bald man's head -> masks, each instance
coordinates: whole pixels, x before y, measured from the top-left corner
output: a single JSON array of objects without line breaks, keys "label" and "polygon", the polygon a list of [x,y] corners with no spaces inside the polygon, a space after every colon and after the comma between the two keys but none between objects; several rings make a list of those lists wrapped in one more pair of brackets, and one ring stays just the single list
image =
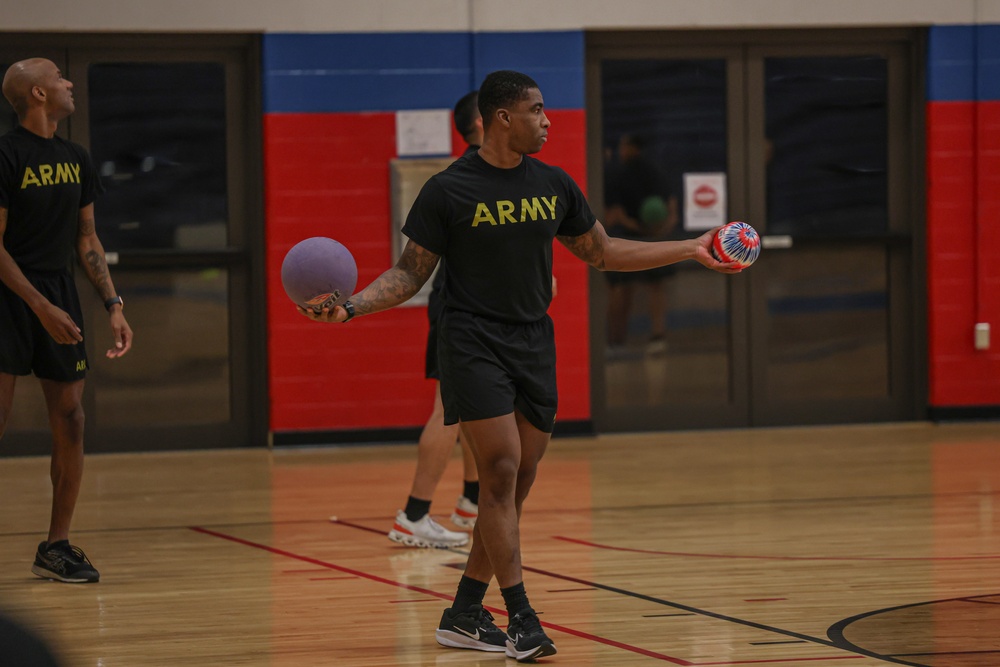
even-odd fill
[{"label": "bald man's head", "polygon": [[48,111],[61,118],[73,112],[73,104],[71,90],[72,84],[63,78],[59,69],[52,61],[42,58],[32,58],[17,62],[9,67],[3,79],[2,90],[4,96],[12,106],[20,119],[24,118],[32,107],[32,103],[43,106],[48,106]]}]

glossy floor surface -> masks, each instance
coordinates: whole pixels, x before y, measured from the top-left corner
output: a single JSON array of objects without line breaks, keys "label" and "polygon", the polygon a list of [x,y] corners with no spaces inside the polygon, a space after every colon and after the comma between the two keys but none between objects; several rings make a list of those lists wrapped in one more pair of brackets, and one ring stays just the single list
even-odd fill
[{"label": "glossy floor surface", "polygon": [[[525,510],[521,526],[527,592],[559,650],[543,664],[562,665],[915,665],[957,667],[1000,666],[1000,422],[951,425],[911,424],[601,436],[553,441]],[[337,666],[514,665],[502,655],[443,648],[434,642],[434,629],[456,586],[466,551],[402,548],[386,539],[396,509],[404,505],[414,467],[414,446],[362,447],[90,456],[72,537],[103,574],[98,585],[67,585],[39,579],[29,573],[34,549],[43,536],[49,513],[48,459],[0,458],[0,606],[50,641],[68,667],[149,667],[178,665]],[[439,488],[431,510],[445,526],[461,485],[457,458]],[[485,598],[501,627],[507,626],[502,601],[494,585]]]}]

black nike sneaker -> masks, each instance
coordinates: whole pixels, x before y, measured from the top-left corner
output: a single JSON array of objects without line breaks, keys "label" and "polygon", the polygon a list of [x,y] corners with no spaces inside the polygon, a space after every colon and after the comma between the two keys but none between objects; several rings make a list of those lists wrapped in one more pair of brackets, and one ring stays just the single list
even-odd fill
[{"label": "black nike sneaker", "polygon": [[505,652],[506,634],[493,623],[493,616],[480,605],[476,604],[463,611],[450,608],[444,610],[441,621],[435,635],[438,643],[442,646],[492,652]]},{"label": "black nike sneaker", "polygon": [[510,619],[506,635],[506,656],[514,658],[519,662],[532,662],[538,658],[555,654],[557,650],[551,639],[546,635],[536,614],[532,609],[517,614]]}]

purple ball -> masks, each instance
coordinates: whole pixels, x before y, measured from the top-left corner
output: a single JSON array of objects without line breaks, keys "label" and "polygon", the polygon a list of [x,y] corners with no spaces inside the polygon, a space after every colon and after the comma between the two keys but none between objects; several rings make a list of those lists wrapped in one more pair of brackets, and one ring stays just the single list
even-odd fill
[{"label": "purple ball", "polygon": [[339,242],[325,237],[312,237],[299,242],[289,250],[282,263],[281,278],[284,289],[291,300],[298,305],[319,312],[325,307],[330,308],[348,299],[352,294],[357,282],[357,265],[349,250]]}]

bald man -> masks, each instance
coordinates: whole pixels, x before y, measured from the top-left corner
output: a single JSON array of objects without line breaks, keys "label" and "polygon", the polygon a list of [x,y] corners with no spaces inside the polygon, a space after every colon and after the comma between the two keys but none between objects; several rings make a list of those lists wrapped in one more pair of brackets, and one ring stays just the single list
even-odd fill
[{"label": "bald man", "polygon": [[69,543],[69,530],[80,489],[84,462],[82,393],[89,364],[85,350],[82,312],[72,273],[74,254],[108,310],[113,345],[105,355],[114,360],[130,350],[133,334],[123,314],[123,302],[115,290],[95,227],[94,202],[101,187],[86,148],[56,136],[57,124],[74,112],[73,85],[50,60],[36,58],[17,62],[6,71],[1,90],[17,114],[20,125],[0,138],[0,386],[0,438],[11,413],[16,378],[33,374],[39,379],[47,406],[53,442],[50,472],[54,492],[48,538],[39,544],[31,571],[38,576],[68,583],[97,583],[100,575],[81,549]]}]

